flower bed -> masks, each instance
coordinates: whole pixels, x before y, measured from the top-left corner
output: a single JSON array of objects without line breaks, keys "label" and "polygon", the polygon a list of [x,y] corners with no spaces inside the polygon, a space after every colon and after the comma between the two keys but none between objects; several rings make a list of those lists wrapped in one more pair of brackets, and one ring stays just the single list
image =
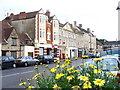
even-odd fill
[{"label": "flower bed", "polygon": [[[95,61],[97,65],[96,66],[92,65],[90,65],[87,67],[85,67],[86,63],[84,63],[76,67],[75,67],[71,65],[72,61],[67,59],[66,59],[62,65],[60,61],[55,61],[56,65],[54,66],[56,67],[50,68],[47,66],[49,65],[41,64],[43,68],[43,72],[39,72],[38,66],[35,66],[34,69],[35,69],[37,73],[32,77],[30,78],[32,79],[27,79],[26,81],[22,80],[21,79],[21,83],[18,85],[25,87],[26,89],[29,88],[50,88],[65,89],[63,88],[71,89],[75,88],[82,89],[105,89],[109,88],[112,89],[116,89],[118,90],[119,86],[118,82],[117,84],[118,76],[117,78],[116,74],[110,72],[108,73],[104,72],[100,69],[98,69],[98,65],[97,63],[104,59],[97,59],[93,60]],[[117,66],[116,69],[119,69]]]}]

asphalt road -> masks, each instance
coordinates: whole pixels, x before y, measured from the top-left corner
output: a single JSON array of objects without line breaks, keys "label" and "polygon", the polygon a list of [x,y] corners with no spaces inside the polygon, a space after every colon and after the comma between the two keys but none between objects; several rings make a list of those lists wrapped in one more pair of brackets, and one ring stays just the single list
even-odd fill
[{"label": "asphalt road", "polygon": [[[0,77],[2,77],[2,88],[22,88],[24,87],[17,85],[20,83],[20,79],[26,80],[27,79],[32,78],[30,77],[36,74],[36,72],[33,68],[36,66],[29,66],[27,67],[20,67],[8,69],[2,70],[0,72],[2,72],[2,75]],[[81,64],[81,62],[84,62],[81,60],[73,60],[72,65],[77,66]],[[51,68],[55,66],[55,63],[51,63],[49,64],[45,64],[49,66],[49,68]],[[43,68],[42,69],[42,65],[37,66],[39,67],[39,71],[42,72]]]}]

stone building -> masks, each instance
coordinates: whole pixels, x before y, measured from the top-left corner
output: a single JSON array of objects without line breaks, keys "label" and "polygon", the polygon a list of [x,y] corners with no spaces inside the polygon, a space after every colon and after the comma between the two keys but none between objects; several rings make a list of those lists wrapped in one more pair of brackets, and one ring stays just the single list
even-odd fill
[{"label": "stone building", "polygon": [[59,22],[56,16],[55,15],[51,16],[49,10],[46,11],[46,13],[44,13],[43,9],[40,9],[40,10],[32,12],[27,12],[29,13],[24,12],[20,12],[20,13],[16,15],[12,14],[9,16],[11,25],[15,28],[17,33],[24,34],[28,34],[29,36],[29,37],[34,44],[34,53],[33,57],[36,57],[38,55],[53,55],[55,57],[59,57],[59,48],[58,44],[59,44],[58,34],[59,26]]}]

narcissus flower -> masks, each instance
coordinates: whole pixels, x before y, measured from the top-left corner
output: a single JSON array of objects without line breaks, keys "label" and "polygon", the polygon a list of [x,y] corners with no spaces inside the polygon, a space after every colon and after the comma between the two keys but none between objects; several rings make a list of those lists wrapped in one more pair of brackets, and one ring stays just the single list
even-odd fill
[{"label": "narcissus flower", "polygon": [[57,61],[58,64],[60,64],[60,61]]},{"label": "narcissus flower", "polygon": [[60,66],[62,67],[60,68],[63,68],[67,66],[64,64]]},{"label": "narcissus flower", "polygon": [[36,88],[33,86],[28,86],[28,88]]},{"label": "narcissus flower", "polygon": [[56,84],[52,87],[55,88],[62,88],[58,86],[57,85],[57,84]]},{"label": "narcissus flower", "polygon": [[56,68],[59,68],[60,66],[61,65],[56,65]]},{"label": "narcissus flower", "polygon": [[94,65],[90,64],[89,67],[94,68],[98,68]]},{"label": "narcissus flower", "polygon": [[74,86],[71,88],[81,88],[78,86]]},{"label": "narcissus flower", "polygon": [[56,75],[55,79],[58,79],[62,77],[63,76],[65,75],[61,73],[60,73]]},{"label": "narcissus flower", "polygon": [[93,81],[95,85],[102,86],[105,84],[105,80],[99,79],[95,79],[95,81]]},{"label": "narcissus flower", "polygon": [[22,83],[20,83],[19,86],[26,85],[28,83],[24,82]]},{"label": "narcissus flower", "polygon": [[40,73],[37,74],[32,77],[32,79],[36,79],[40,77]]},{"label": "narcissus flower", "polygon": [[104,59],[102,58],[97,58],[92,60],[96,61],[94,62],[98,62]]},{"label": "narcissus flower", "polygon": [[102,73],[102,70],[100,69],[96,69],[95,68],[94,73]]},{"label": "narcissus flower", "polygon": [[88,81],[86,81],[83,85],[84,90],[85,89],[92,88],[91,83]]},{"label": "narcissus flower", "polygon": [[72,68],[67,68],[67,71],[69,71],[74,69],[74,66],[70,67]]},{"label": "narcissus flower", "polygon": [[70,65],[71,64],[71,60],[67,59],[64,61],[65,64]]},{"label": "narcissus flower", "polygon": [[86,63],[82,63],[81,66],[87,65],[86,64]]},{"label": "narcissus flower", "polygon": [[111,67],[114,69],[119,69],[119,67]]},{"label": "narcissus flower", "polygon": [[90,80],[89,79],[89,78],[85,76],[79,76],[78,79],[80,79],[84,81]]},{"label": "narcissus flower", "polygon": [[69,76],[67,77],[68,81],[72,80],[74,77],[75,76]]},{"label": "narcissus flower", "polygon": [[54,72],[58,70],[54,68],[53,68],[49,70],[52,72]]},{"label": "narcissus flower", "polygon": [[111,73],[107,73],[111,76],[117,76],[117,74],[113,73],[109,72]]}]

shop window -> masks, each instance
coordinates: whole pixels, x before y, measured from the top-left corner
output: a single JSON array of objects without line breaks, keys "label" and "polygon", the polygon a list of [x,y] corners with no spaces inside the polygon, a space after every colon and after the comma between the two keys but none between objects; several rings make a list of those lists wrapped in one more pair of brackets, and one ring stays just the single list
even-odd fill
[{"label": "shop window", "polygon": [[17,45],[17,39],[16,38],[12,38],[12,44],[10,45],[15,46]]}]

